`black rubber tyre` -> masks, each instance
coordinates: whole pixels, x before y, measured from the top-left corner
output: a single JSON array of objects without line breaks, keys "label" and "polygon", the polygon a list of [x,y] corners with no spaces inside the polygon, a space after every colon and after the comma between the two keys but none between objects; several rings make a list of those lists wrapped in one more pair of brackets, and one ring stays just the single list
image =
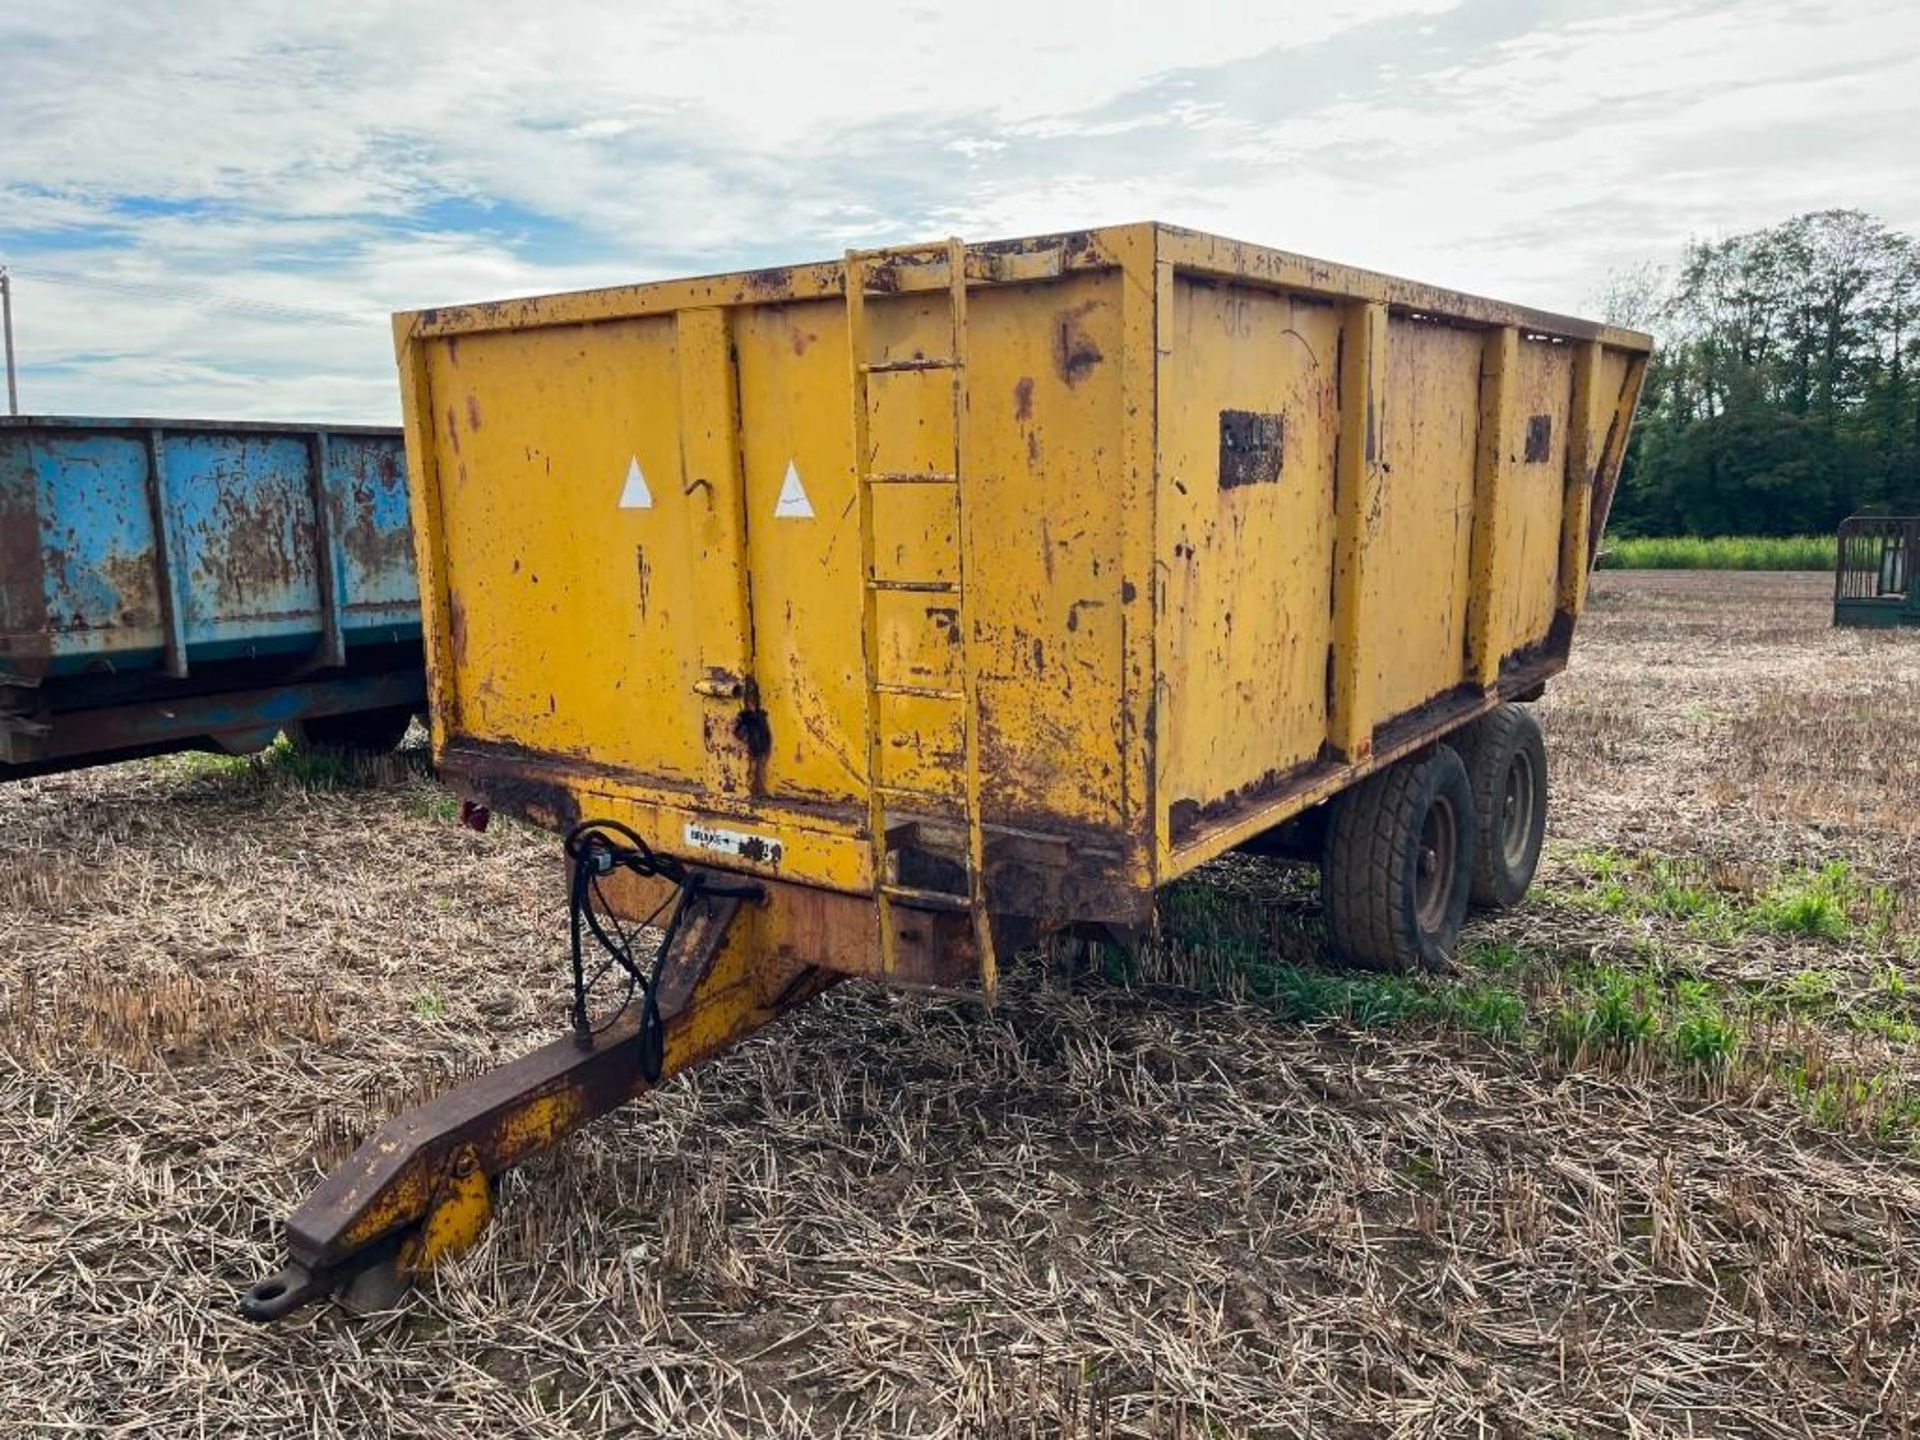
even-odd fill
[{"label": "black rubber tyre", "polygon": [[1458,754],[1443,744],[1424,757],[1402,761],[1356,785],[1332,801],[1321,875],[1322,895],[1334,949],[1343,959],[1365,968],[1399,972],[1442,970],[1449,964],[1467,909],[1475,830],[1467,771]]},{"label": "black rubber tyre", "polygon": [[316,749],[360,751],[370,753],[386,753],[396,748],[406,734],[413,717],[412,710],[403,706],[309,718],[300,723],[306,746]]},{"label": "black rubber tyre", "polygon": [[1474,905],[1490,908],[1510,908],[1522,902],[1536,873],[1544,840],[1548,803],[1546,756],[1543,733],[1532,711],[1507,702],[1466,728],[1452,740],[1465,762],[1473,795],[1476,836],[1470,893]]}]

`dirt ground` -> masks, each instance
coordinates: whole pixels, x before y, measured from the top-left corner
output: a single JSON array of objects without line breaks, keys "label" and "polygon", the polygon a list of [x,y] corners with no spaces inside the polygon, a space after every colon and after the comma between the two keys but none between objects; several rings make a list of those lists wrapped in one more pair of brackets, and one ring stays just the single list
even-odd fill
[{"label": "dirt ground", "polygon": [[1166,943],[1133,975],[1111,955],[1063,980],[1029,960],[994,1013],[851,986],[508,1180],[489,1238],[396,1313],[357,1322],[326,1306],[263,1329],[235,1315],[238,1290],[278,1262],[275,1223],[328,1166],[395,1108],[552,1036],[563,1022],[563,907],[553,838],[508,824],[469,834],[416,755],[362,774],[184,756],[0,788],[0,1434],[171,1435],[1910,1435],[1920,1419],[1920,636],[1831,631],[1822,576],[1601,574],[1572,669],[1544,704],[1555,794],[1549,861],[1528,907],[1471,925],[1457,975],[1413,983],[1346,976],[1320,965],[1310,874],[1240,858],[1170,899]]}]

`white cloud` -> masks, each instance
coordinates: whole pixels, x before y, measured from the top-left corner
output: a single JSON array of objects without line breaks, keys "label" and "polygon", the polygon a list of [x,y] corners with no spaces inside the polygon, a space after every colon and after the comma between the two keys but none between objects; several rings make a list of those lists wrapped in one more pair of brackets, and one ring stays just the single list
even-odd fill
[{"label": "white cloud", "polygon": [[[1157,217],[1560,308],[1574,308],[1610,266],[1668,254],[1691,233],[1746,228],[1815,206],[1858,204],[1903,227],[1920,227],[1920,173],[1910,149],[1920,125],[1920,23],[1907,0],[1867,0],[1827,9],[1775,0],[1522,4],[1515,0],[1357,0],[1288,4],[932,7],[681,0],[624,8],[578,0],[253,5],[15,0],[0,15],[0,252],[21,266],[18,324],[32,408],[358,419],[394,417],[386,309],[831,254],[846,244],[953,231],[977,237]],[[204,291],[339,313],[352,323],[277,322],[206,305]],[[102,275],[140,294],[35,283],[34,270]]]}]

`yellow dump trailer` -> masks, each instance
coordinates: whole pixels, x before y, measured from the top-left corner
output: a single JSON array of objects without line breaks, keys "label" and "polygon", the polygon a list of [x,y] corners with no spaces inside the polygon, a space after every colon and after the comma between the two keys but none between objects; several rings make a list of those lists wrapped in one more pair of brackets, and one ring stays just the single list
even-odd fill
[{"label": "yellow dump trailer", "polygon": [[[1646,336],[1149,223],[969,247],[955,241],[767,270],[397,316],[438,764],[479,815],[505,810],[569,833],[576,937],[574,1035],[390,1125],[306,1202],[288,1229],[296,1266],[249,1296],[250,1313],[274,1313],[382,1262],[402,1279],[472,1233],[486,1213],[486,1176],[845,975],[992,991],[997,958],[1040,932],[1080,925],[1125,938],[1149,922],[1156,889],[1235,846],[1278,848],[1320,859],[1333,944],[1361,964],[1441,964],[1469,901],[1512,904],[1530,881],[1546,809],[1544,751],[1523,702],[1564,666],[1646,364]],[[605,969],[634,997],[604,1019],[591,982]],[[631,927],[673,921],[659,957],[634,955]]]}]

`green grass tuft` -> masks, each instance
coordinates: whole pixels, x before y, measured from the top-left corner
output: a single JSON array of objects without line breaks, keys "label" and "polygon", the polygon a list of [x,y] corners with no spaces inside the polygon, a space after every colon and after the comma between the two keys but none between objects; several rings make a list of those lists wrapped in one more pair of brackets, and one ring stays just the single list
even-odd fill
[{"label": "green grass tuft", "polygon": [[1833,861],[1818,870],[1797,872],[1778,881],[1751,910],[1760,926],[1775,933],[1804,935],[1827,940],[1845,940],[1853,931],[1852,911],[1863,899],[1862,888],[1846,861]]},{"label": "green grass tuft", "polygon": [[1625,917],[1651,917],[1678,920],[1700,935],[1723,940],[1754,933],[1796,936],[1831,942],[1861,940],[1884,950],[1897,941],[1897,904],[1887,887],[1865,885],[1847,861],[1837,859],[1819,868],[1793,871],[1781,876],[1756,897],[1718,882],[1699,862],[1649,853],[1629,857],[1613,851],[1581,850],[1568,856],[1576,867],[1586,872],[1584,885],[1564,895],[1573,904]]},{"label": "green grass tuft", "polygon": [[1672,1042],[1676,1058],[1682,1063],[1713,1075],[1725,1075],[1730,1073],[1742,1047],[1744,1030],[1737,1018],[1727,1011],[1722,993],[1707,981],[1680,981],[1676,989],[1676,1013],[1672,1033]]}]

